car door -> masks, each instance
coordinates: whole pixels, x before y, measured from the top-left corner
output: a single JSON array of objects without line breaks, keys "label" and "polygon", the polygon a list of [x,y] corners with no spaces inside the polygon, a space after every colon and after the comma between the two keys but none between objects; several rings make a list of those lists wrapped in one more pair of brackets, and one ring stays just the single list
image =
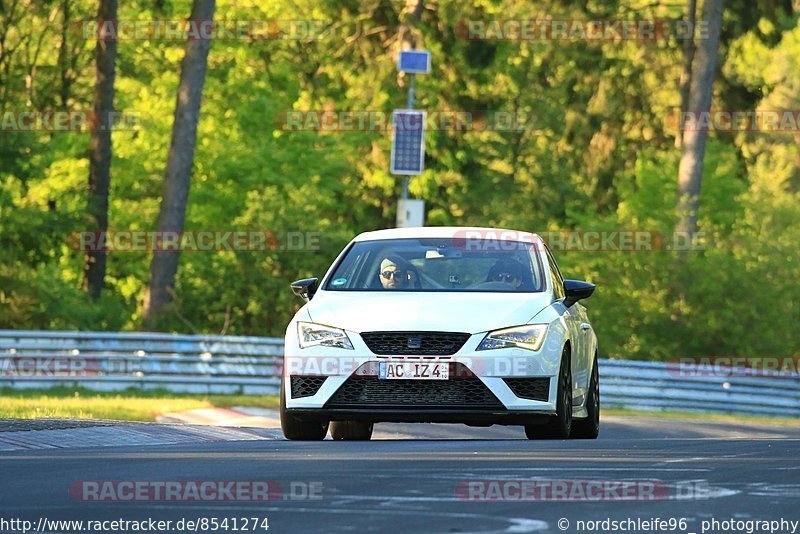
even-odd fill
[{"label": "car door", "polygon": [[562,304],[565,297],[564,291],[563,278],[555,260],[547,247],[545,247],[554,294],[554,299],[561,302],[560,308],[568,330],[571,343],[571,366],[574,404],[581,404],[588,387],[588,367],[585,355],[585,331],[582,326],[585,314],[581,315],[580,304],[577,303],[568,308]]},{"label": "car door", "polygon": [[588,317],[588,313],[586,307],[579,302],[572,306],[575,308],[580,319],[580,324],[583,348],[582,354],[583,354],[587,366],[591,366],[594,354],[594,348],[595,344],[593,338],[594,332]]}]

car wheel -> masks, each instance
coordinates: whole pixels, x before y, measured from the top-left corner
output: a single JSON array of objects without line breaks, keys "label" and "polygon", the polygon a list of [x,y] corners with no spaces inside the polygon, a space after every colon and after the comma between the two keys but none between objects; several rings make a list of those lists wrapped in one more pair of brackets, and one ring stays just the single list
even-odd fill
[{"label": "car wheel", "polygon": [[556,408],[556,415],[543,425],[525,425],[525,431],[527,439],[566,439],[570,436],[572,425],[572,384],[569,348],[565,347],[562,356],[558,384]]},{"label": "car wheel", "polygon": [[285,381],[282,377],[280,392],[280,414],[281,428],[285,437],[290,440],[297,440],[316,441],[324,439],[328,431],[329,422],[309,421],[301,420],[287,412],[285,402]]},{"label": "car wheel", "polygon": [[333,421],[331,424],[331,435],[334,440],[370,440],[373,432],[373,423],[369,423],[357,421]]},{"label": "car wheel", "polygon": [[577,420],[573,423],[571,437],[581,439],[596,439],[599,433],[600,421],[599,422],[600,411],[599,372],[598,370],[597,353],[594,357],[592,376],[591,376],[588,395],[586,403],[587,405],[588,418]]}]

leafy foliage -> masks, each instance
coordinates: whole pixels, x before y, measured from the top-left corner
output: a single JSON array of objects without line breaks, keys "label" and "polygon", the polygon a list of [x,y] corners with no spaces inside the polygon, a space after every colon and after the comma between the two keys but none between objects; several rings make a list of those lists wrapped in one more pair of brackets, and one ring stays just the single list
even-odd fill
[{"label": "leafy foliage", "polygon": [[[220,40],[211,45],[186,230],[252,229],[273,232],[278,246],[265,252],[185,252],[181,258],[173,314],[162,326],[165,330],[279,336],[299,303],[286,288],[292,279],[321,274],[350,238],[361,231],[393,226],[398,181],[388,173],[389,131],[285,131],[280,118],[289,110],[367,110],[387,113],[404,105],[408,79],[396,72],[394,58],[407,17],[402,2],[355,0],[239,2],[220,0],[218,20],[322,20],[329,28],[320,39]],[[428,2],[413,30],[420,46],[433,51],[433,74],[416,79],[418,106],[428,110],[504,111],[528,118],[527,127],[516,131],[428,131],[426,172],[411,182],[411,193],[427,201],[427,224],[497,226],[531,230],[648,230],[672,245],[678,156],[669,116],[679,104],[681,41],[480,41],[464,39],[457,29],[466,20],[514,19],[681,18],[681,5],[652,4],[638,12],[639,3],[622,0],[595,2],[444,1]],[[716,132],[709,139],[700,209],[703,243],[684,260],[667,246],[651,251],[555,252],[567,277],[596,281],[600,287],[588,304],[606,356],[656,359],[699,354],[796,354],[800,270],[800,150],[797,133]],[[86,229],[87,132],[0,132],[0,328],[135,329],[139,323],[150,257],[146,252],[111,253],[104,298],[92,303],[80,289],[82,257],[72,234]],[[116,108],[141,114],[138,126],[114,132],[110,229],[154,229],[174,111],[182,41],[144,40],[119,42]],[[91,108],[93,42],[62,28],[93,15],[96,6],[87,0],[34,5],[28,17],[0,11],[0,26],[10,28],[0,62],[1,110]],[[789,2],[741,1],[728,3],[713,109],[800,109],[800,23]],[[120,5],[120,19],[185,19],[191,6],[183,0]],[[302,237],[306,245],[295,251],[286,236]],[[30,62],[40,38],[42,43],[32,72]]]}]

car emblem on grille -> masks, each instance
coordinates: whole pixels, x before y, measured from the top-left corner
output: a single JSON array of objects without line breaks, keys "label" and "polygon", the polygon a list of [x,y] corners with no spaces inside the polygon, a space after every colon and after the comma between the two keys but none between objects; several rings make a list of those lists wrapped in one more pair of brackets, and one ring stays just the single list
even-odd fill
[{"label": "car emblem on grille", "polygon": [[417,349],[421,348],[422,342],[422,341],[421,337],[409,337],[407,343],[407,348],[412,349]]}]

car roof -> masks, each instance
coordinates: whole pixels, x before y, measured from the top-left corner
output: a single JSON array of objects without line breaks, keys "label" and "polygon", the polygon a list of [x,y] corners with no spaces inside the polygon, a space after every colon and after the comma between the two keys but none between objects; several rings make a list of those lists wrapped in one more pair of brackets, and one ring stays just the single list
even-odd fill
[{"label": "car roof", "polygon": [[393,228],[361,233],[353,239],[358,242],[391,239],[418,238],[449,238],[482,239],[529,242],[538,242],[542,239],[536,234],[524,231],[498,228],[478,227],[426,226],[428,227]]}]

